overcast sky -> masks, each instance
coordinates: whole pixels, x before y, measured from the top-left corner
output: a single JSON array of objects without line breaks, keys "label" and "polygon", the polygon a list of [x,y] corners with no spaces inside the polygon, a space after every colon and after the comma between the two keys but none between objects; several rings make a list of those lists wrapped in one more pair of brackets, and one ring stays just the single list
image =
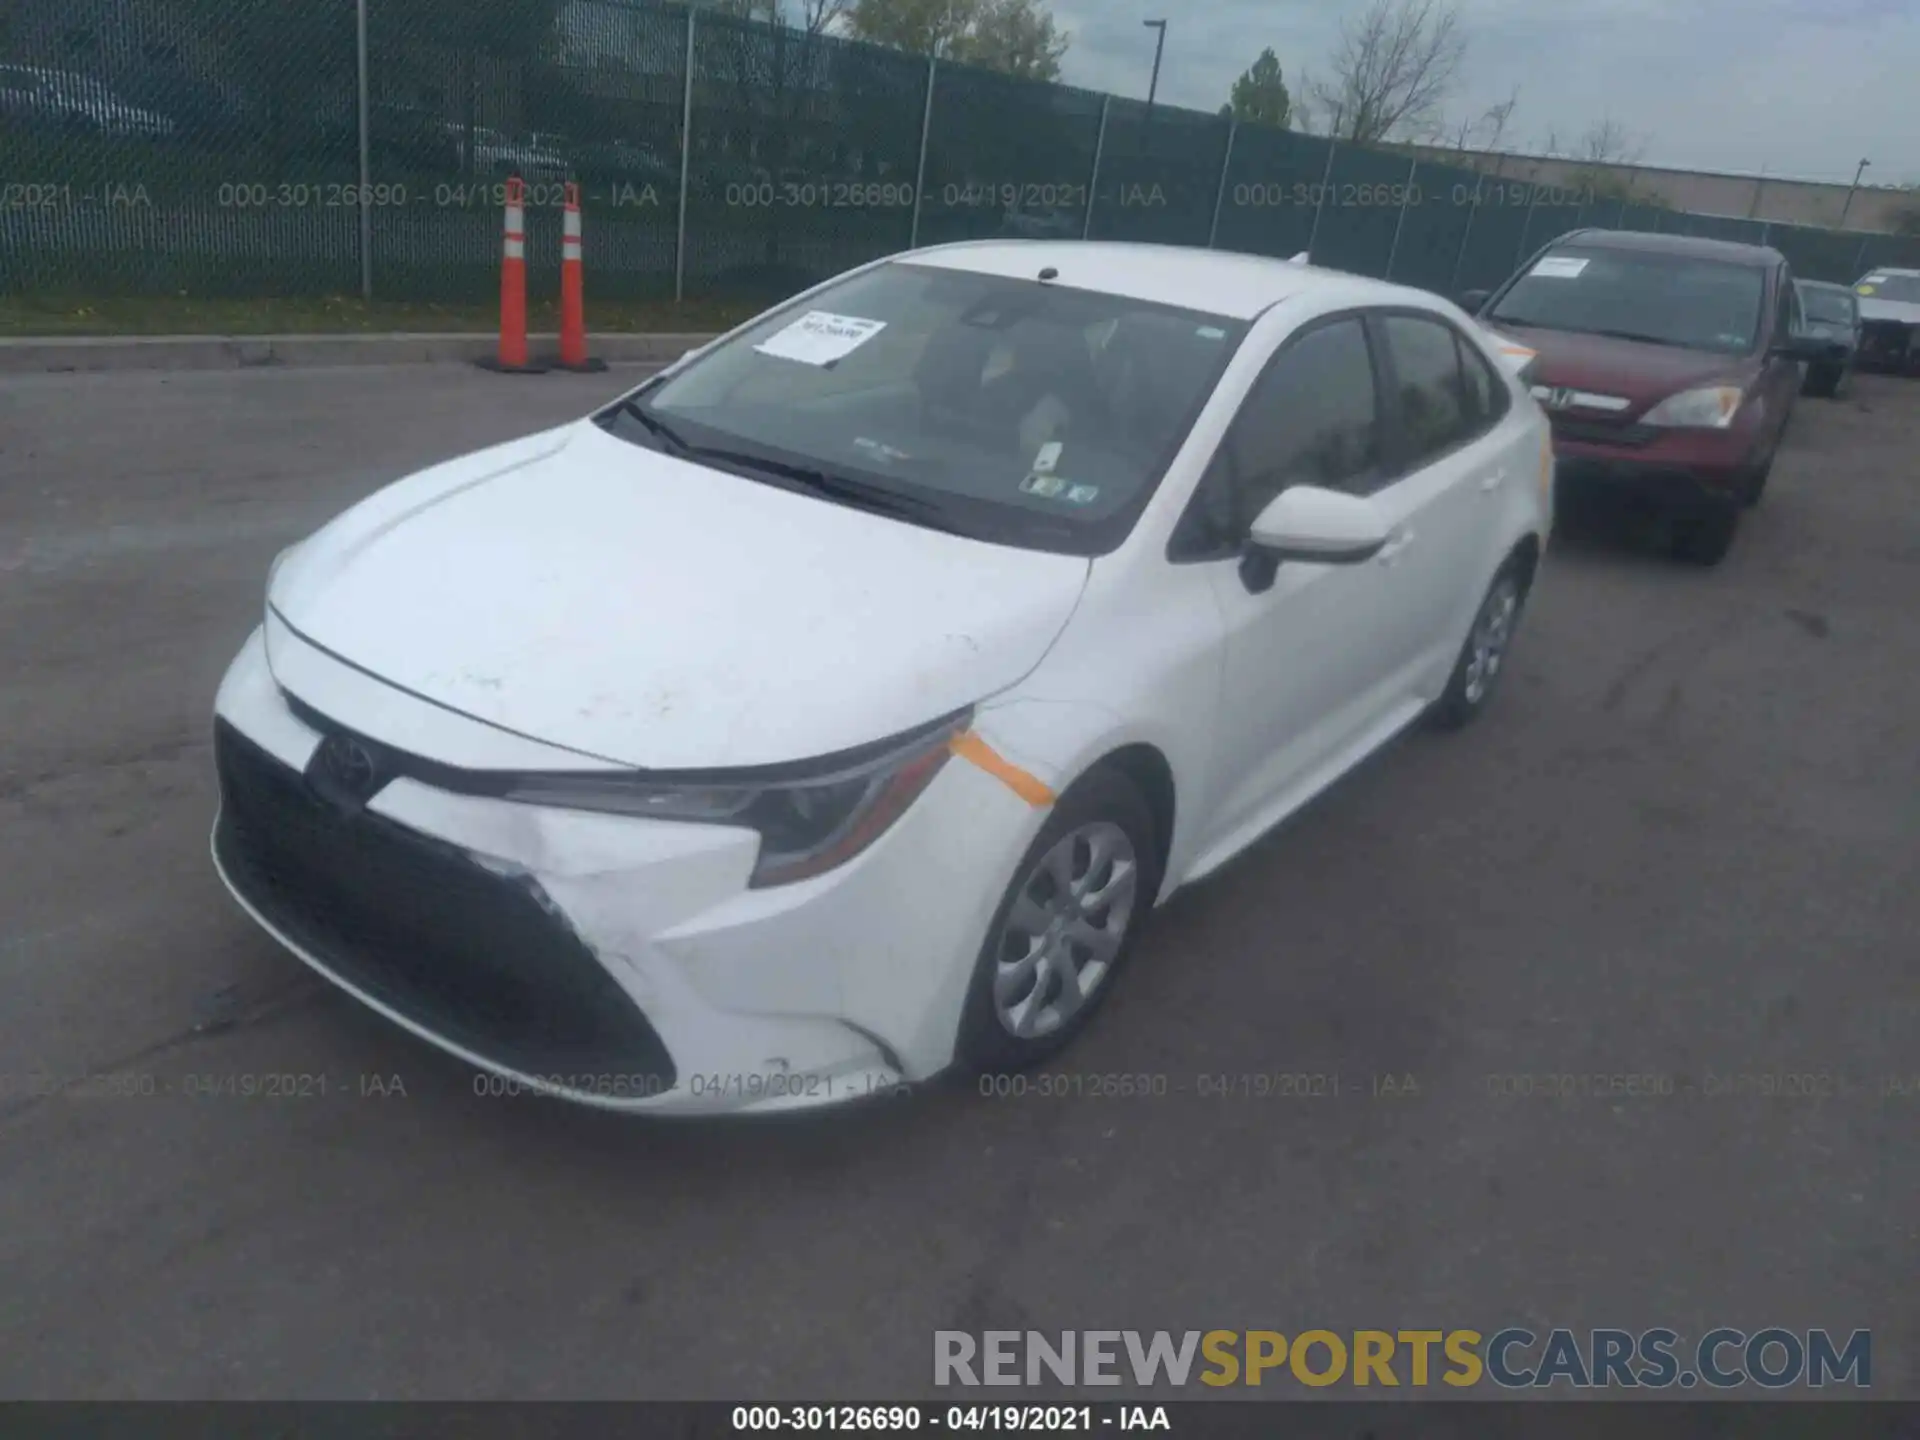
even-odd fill
[{"label": "overcast sky", "polygon": [[[1849,181],[1860,158],[1871,159],[1867,182],[1920,182],[1920,0],[1587,0],[1577,5],[1530,0],[1456,0],[1470,39],[1465,73],[1448,113],[1457,121],[1479,114],[1520,86],[1519,102],[1502,148],[1538,150],[1554,130],[1566,145],[1598,120],[1613,118],[1643,144],[1646,163]],[[1154,32],[1141,26],[1143,18],[1170,19],[1158,95],[1167,103],[1217,111],[1236,75],[1271,45],[1290,83],[1303,68],[1324,72],[1343,19],[1365,8],[1363,0],[1055,0],[1051,9],[1072,38],[1062,79],[1092,88],[1144,99],[1152,67]]]}]

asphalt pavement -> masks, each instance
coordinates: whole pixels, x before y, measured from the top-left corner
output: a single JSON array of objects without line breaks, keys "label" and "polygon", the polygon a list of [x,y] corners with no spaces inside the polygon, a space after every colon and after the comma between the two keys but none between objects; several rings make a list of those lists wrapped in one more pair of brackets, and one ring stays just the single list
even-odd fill
[{"label": "asphalt pavement", "polygon": [[[1717,571],[1676,566],[1614,522],[1569,523],[1556,540],[1498,703],[1463,735],[1412,734],[1152,922],[1134,968],[1045,1095],[989,1097],[961,1085],[854,1113],[783,1123],[659,1124],[475,1091],[473,1073],[323,987],[242,917],[211,873],[209,705],[223,667],[257,619],[270,556],[347,504],[415,467],[586,411],[624,376],[500,377],[459,365],[12,377],[0,382],[0,1340],[0,1395],[55,1398],[906,1398],[930,1392],[935,1329],[1478,1328],[1872,1328],[1875,1395],[1917,1395],[1920,1149],[1920,386],[1867,376],[1848,402],[1804,401],[1768,494]],[[1295,1099],[1267,1075],[1327,1076]],[[1590,1077],[1655,1076],[1638,1096]]]}]

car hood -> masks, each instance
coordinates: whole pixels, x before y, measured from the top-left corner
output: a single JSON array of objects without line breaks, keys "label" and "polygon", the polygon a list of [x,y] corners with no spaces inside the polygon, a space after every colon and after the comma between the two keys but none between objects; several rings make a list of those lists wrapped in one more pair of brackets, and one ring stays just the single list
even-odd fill
[{"label": "car hood", "polygon": [[298,634],[366,672],[458,712],[590,756],[647,769],[702,769],[789,763],[880,741],[1014,685],[1038,664],[1066,624],[1084,588],[1091,562],[955,537],[685,462],[620,440],[585,421],[434,467],[378,492],[284,555],[270,582],[270,605]]},{"label": "car hood", "polygon": [[1494,324],[1488,327],[1539,352],[1529,379],[1535,384],[1625,398],[1634,413],[1682,390],[1715,383],[1748,384],[1759,369],[1755,358],[1644,343],[1582,333]]},{"label": "car hood", "polygon": [[1920,303],[1894,301],[1862,296],[1857,304],[1863,321],[1892,321],[1904,324],[1920,324]]}]

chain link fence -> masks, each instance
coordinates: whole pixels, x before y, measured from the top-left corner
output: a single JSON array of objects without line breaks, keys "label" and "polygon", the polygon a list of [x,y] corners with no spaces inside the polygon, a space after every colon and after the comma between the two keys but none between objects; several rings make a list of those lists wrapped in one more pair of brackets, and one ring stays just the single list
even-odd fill
[{"label": "chain link fence", "polygon": [[517,174],[528,184],[528,262],[536,274],[557,272],[564,185],[581,187],[592,293],[617,298],[775,299],[871,258],[913,246],[992,236],[1114,239],[1212,247],[1286,257],[1309,249],[1316,263],[1447,292],[1492,287],[1554,236],[1588,225],[1771,243],[1806,277],[1849,283],[1873,266],[1920,266],[1920,240],[1674,212],[1135,101],[918,58],[834,37],[624,0],[11,0],[0,22],[0,292],[62,296],[314,297],[360,293],[391,299],[484,302],[496,295],[503,182]]}]

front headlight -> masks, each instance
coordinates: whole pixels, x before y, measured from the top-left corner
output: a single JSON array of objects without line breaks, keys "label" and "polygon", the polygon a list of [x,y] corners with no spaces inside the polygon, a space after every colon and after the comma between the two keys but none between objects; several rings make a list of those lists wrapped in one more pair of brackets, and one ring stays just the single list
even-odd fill
[{"label": "front headlight", "polygon": [[515,778],[503,798],[525,803],[682,822],[719,824],[755,830],[761,847],[749,883],[753,889],[791,883],[827,872],[859,855],[889,829],[930,785],[952,754],[951,745],[971,720],[970,710],[876,748],[853,761],[827,764],[814,773],[789,774],[785,766],[775,779],[717,774],[681,780],[615,775],[533,775]]},{"label": "front headlight", "polygon": [[1744,398],[1742,388],[1735,386],[1718,386],[1685,391],[1669,397],[1646,414],[1640,423],[1648,425],[1681,428],[1725,429],[1731,425]]}]

